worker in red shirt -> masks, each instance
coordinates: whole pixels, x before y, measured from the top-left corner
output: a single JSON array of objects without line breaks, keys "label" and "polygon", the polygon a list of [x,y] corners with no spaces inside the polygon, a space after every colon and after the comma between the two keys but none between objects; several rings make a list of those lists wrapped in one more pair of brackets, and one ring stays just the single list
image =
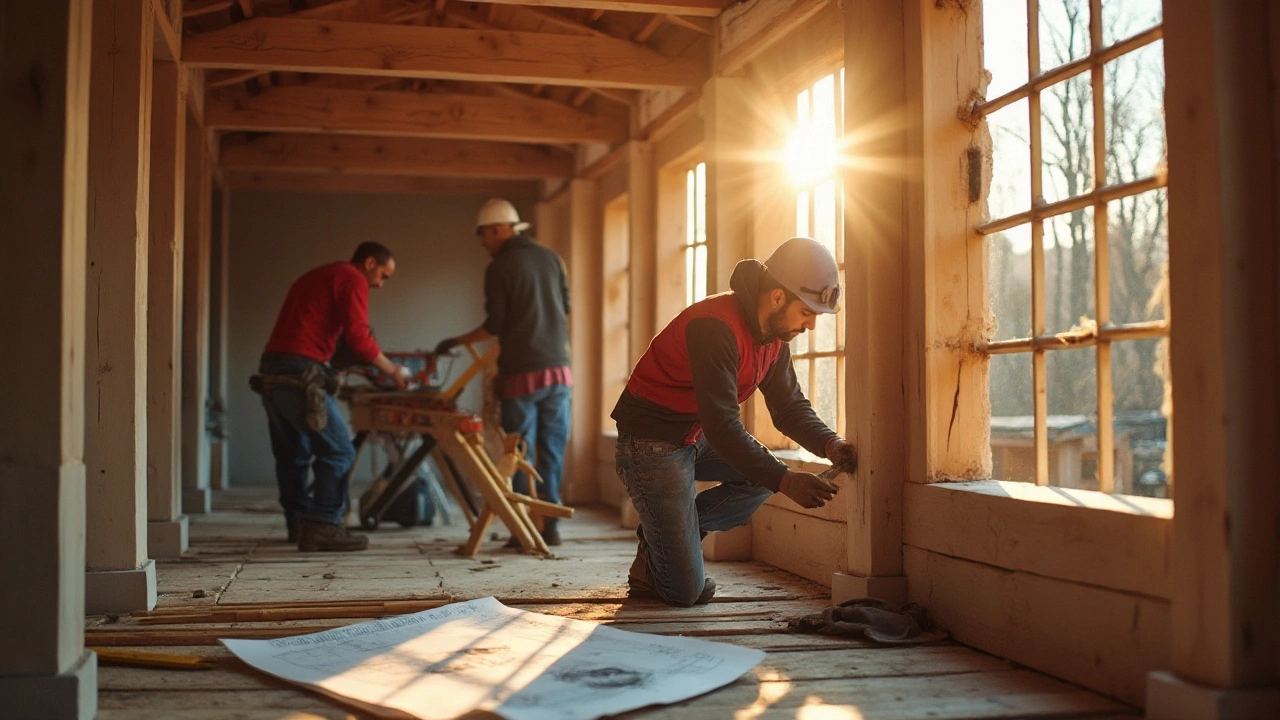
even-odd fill
[{"label": "worker in red shirt", "polygon": [[[388,375],[400,389],[406,386],[410,372],[386,358],[371,334],[368,319],[368,290],[381,287],[396,269],[392,252],[376,241],[359,244],[351,261],[326,264],[301,275],[290,288],[251,384],[261,393],[268,419],[280,501],[285,513],[289,539],[303,551],[350,551],[366,549],[368,537],[349,535],[343,520],[349,499],[348,473],[357,455],[346,424],[332,395],[337,384],[327,366],[341,336],[354,354]],[[314,482],[308,491],[308,469],[314,470]]]}]

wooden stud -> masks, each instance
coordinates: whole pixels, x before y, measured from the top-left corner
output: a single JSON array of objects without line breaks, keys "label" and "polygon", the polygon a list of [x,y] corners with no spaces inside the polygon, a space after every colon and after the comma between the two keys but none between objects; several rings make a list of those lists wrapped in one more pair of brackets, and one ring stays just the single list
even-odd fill
[{"label": "wooden stud", "polygon": [[208,392],[210,297],[211,227],[211,179],[210,162],[203,129],[189,116],[186,134],[186,168],[184,224],[182,379],[182,442],[183,511],[188,514],[210,512],[210,445],[205,429],[205,410]]},{"label": "wooden stud", "polygon": [[[651,2],[647,0],[480,0],[488,3],[497,4],[542,7],[557,7],[573,9],[593,9],[593,14],[609,11],[631,12],[636,13],[655,12],[668,13],[685,16],[713,18],[717,16],[728,3],[724,0],[655,0]],[[591,21],[597,20],[599,16],[594,16]]]},{"label": "wooden stud", "polygon": [[541,143],[574,142],[619,143],[627,137],[626,123],[616,118],[577,111],[553,101],[521,95],[515,98],[474,95],[332,89],[307,86],[277,87],[253,97],[233,98],[214,96],[207,101],[206,124],[214,129],[262,132],[285,131],[509,141]]},{"label": "wooden stud", "polygon": [[727,9],[717,17],[717,43],[715,65],[717,76],[735,74],[762,53],[786,37],[825,7],[831,0],[763,0],[753,3],[741,3]]},{"label": "wooden stud", "polygon": [[151,557],[175,557],[187,549],[181,521],[181,366],[182,283],[186,125],[186,73],[174,62],[154,62],[152,74],[151,166],[147,304],[147,390],[148,548]]},{"label": "wooden stud", "polygon": [[[148,561],[146,545],[146,325],[152,61],[154,22],[151,3],[104,0],[94,4],[92,87],[90,95],[88,276],[85,457],[88,492],[93,498],[87,520],[86,565],[91,572],[120,571],[137,574]],[[146,609],[155,602],[153,572],[150,585],[141,579],[123,593],[95,593],[91,582],[86,600],[89,611]]]},{"label": "wooden stud", "polygon": [[508,31],[495,32],[455,28],[385,25],[368,23],[258,17],[219,30],[186,38],[182,60],[191,67],[238,69],[271,69],[315,73],[355,74],[510,82],[544,82],[552,84],[630,88],[684,88],[697,86],[708,72],[700,61],[668,57],[626,40],[603,37],[584,37]]},{"label": "wooden stud", "polygon": [[656,14],[645,24],[641,30],[637,32],[633,39],[638,43],[645,43],[652,35],[665,21],[665,15],[660,14]]},{"label": "wooden stud", "polygon": [[499,180],[397,176],[376,176],[334,172],[287,172],[226,170],[222,179],[228,189],[239,191],[349,193],[364,194],[453,195],[481,195],[503,197],[510,199],[536,199],[539,187],[535,181]]},{"label": "wooden stud", "polygon": [[663,15],[664,21],[684,28],[705,36],[711,37],[715,34],[714,29],[708,25],[693,19],[683,17],[676,15],[667,14]]},{"label": "wooden stud", "polygon": [[474,141],[451,141],[410,138],[292,134],[278,134],[240,145],[225,145],[221,154],[221,166],[225,169],[261,171],[340,171],[358,174],[406,176],[496,178],[522,180],[569,176],[573,172],[572,157],[561,152],[517,144]]},{"label": "wooden stud", "polygon": [[0,565],[13,579],[0,587],[0,675],[6,684],[5,710],[15,716],[42,717],[91,717],[97,693],[96,669],[83,644],[85,563],[84,520],[86,509],[84,450],[86,241],[89,120],[93,1],[74,0],[54,3],[6,3],[0,46],[0,86],[6,88],[0,107],[0,235],[4,235],[7,258],[0,270],[0,324],[6,337],[21,338],[22,351],[6,353],[0,360],[6,409],[0,416],[0,481],[6,501],[0,505],[0,524],[10,541],[0,544]]},{"label": "wooden stud", "polygon": [[655,320],[657,283],[656,270],[658,248],[656,219],[657,215],[656,198],[657,188],[652,145],[646,141],[633,140],[628,143],[628,214],[630,314],[629,320],[630,342],[630,356],[626,366],[629,370],[640,358],[650,342],[660,329]]}]

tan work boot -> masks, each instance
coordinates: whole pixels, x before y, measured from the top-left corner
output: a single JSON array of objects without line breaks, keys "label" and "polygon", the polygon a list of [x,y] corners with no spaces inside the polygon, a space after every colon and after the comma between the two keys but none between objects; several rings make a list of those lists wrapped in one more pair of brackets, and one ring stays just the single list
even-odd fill
[{"label": "tan work boot", "polygon": [[305,552],[318,551],[336,551],[336,552],[365,550],[368,545],[368,537],[363,535],[351,535],[344,526],[310,521],[303,521],[300,527],[298,549]]}]

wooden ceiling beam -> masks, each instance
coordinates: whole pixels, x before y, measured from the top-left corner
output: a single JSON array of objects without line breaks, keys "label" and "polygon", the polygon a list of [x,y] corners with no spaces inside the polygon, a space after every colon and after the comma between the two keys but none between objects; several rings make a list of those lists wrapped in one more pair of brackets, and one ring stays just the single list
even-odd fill
[{"label": "wooden ceiling beam", "polygon": [[347,135],[277,134],[240,144],[223,144],[220,155],[222,169],[265,172],[340,172],[358,175],[378,175],[529,180],[572,176],[575,158],[569,153],[544,147],[512,143]]},{"label": "wooden ceiling beam", "polygon": [[613,37],[601,31],[584,24],[558,14],[554,11],[544,10],[534,7],[521,5],[520,8],[522,12],[531,17],[576,33],[598,37]]},{"label": "wooden ceiling beam", "polygon": [[488,3],[499,4],[589,9],[603,11],[618,11],[642,13],[658,13],[712,18],[717,16],[730,2],[723,0],[658,0],[650,2],[643,0],[479,0]]},{"label": "wooden ceiling beam", "polygon": [[221,29],[184,39],[183,62],[197,68],[292,70],[297,72],[372,75],[644,89],[699,87],[708,74],[707,64],[694,59],[666,57],[646,47],[622,39],[553,34],[279,18],[256,17]]},{"label": "wooden ceiling beam", "polygon": [[638,31],[634,37],[634,41],[638,43],[645,43],[652,35],[665,21],[665,15],[661,14],[656,14]]},{"label": "wooden ceiling beam", "polygon": [[206,103],[206,124],[221,130],[319,132],[371,135],[496,140],[541,143],[580,142],[619,143],[627,139],[628,126],[617,118],[589,114],[546,99],[523,96],[504,97],[388,91],[365,92],[357,90],[317,88],[304,85],[277,87],[252,97],[209,96]]},{"label": "wooden ceiling beam", "polygon": [[260,191],[383,194],[434,195],[481,195],[514,199],[537,199],[540,190],[538,181],[527,180],[497,180],[403,176],[380,176],[360,175],[338,172],[276,172],[231,170],[223,173],[224,186],[233,191]]}]

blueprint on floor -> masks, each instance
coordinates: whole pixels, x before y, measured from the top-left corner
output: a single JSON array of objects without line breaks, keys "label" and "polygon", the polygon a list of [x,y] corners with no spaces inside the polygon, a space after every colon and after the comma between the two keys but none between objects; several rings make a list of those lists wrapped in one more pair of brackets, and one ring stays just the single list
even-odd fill
[{"label": "blueprint on floor", "polygon": [[659,636],[624,631],[584,621],[509,608],[491,597],[302,636],[269,640],[222,640],[233,653],[258,670],[340,697],[401,712],[425,720],[447,720],[475,711],[490,711],[511,720],[588,720],[649,705],[678,702],[726,685],[757,665],[765,655],[763,651],[691,638]]}]

